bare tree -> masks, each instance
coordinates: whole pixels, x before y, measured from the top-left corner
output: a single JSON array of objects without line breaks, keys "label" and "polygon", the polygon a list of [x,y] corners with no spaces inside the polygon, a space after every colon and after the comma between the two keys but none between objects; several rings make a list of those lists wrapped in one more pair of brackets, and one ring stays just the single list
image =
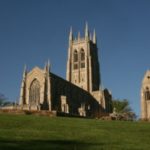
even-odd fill
[{"label": "bare tree", "polygon": [[4,95],[0,93],[0,106],[4,106],[3,105],[6,99]]},{"label": "bare tree", "polygon": [[4,96],[5,95],[0,93],[0,107],[12,104],[12,102],[8,101],[6,97]]}]

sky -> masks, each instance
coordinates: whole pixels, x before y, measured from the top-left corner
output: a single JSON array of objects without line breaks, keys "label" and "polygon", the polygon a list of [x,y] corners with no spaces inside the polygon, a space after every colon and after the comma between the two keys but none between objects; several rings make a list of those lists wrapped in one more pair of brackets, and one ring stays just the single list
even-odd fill
[{"label": "sky", "polygon": [[46,61],[49,59],[51,63],[51,72],[65,78],[66,74],[66,67],[68,44],[68,37],[70,28],[72,25],[74,36],[77,36],[78,31],[80,31],[82,37],[84,34],[85,22],[88,22],[90,33],[94,29],[96,30],[97,38],[98,50],[102,83],[102,86],[110,90],[114,99],[128,99],[133,110],[138,116],[140,113],[140,93],[141,83],[145,73],[150,67],[149,59],[150,49],[150,0],[0,0],[0,93],[4,94],[9,100],[14,101],[19,99],[20,87],[22,78],[22,74],[25,63],[29,72],[35,66],[43,68]]}]

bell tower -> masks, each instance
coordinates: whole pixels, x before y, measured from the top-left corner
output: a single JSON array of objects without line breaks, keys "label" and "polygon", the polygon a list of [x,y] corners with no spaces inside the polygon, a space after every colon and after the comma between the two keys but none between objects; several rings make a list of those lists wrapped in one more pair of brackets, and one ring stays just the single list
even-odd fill
[{"label": "bell tower", "polygon": [[98,56],[98,52],[96,34],[95,29],[93,32],[93,37],[89,32],[88,25],[86,22],[85,29],[85,33],[84,37],[80,37],[80,33],[78,33],[78,37],[76,38],[74,38],[72,28],[70,30],[69,38],[68,57],[67,64],[66,79],[72,83],[84,89],[85,90],[90,92],[99,90],[100,82],[99,65]]}]

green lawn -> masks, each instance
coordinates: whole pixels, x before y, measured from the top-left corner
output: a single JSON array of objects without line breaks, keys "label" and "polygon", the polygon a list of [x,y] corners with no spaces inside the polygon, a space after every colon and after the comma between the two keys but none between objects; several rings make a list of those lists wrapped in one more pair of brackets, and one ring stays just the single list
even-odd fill
[{"label": "green lawn", "polygon": [[60,150],[123,150],[121,149],[128,150],[150,150],[150,123],[139,122],[109,121],[102,121],[94,119],[65,118],[61,117],[56,117],[52,118],[44,116],[26,115],[16,115],[0,114],[0,150]]}]

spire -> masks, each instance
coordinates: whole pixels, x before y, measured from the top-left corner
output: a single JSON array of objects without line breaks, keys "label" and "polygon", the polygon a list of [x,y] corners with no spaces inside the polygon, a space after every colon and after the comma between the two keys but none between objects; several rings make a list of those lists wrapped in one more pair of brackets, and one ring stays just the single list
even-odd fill
[{"label": "spire", "polygon": [[50,61],[48,58],[47,67],[47,74],[46,79],[47,77],[47,100],[49,107],[50,112],[51,110],[51,95],[50,97],[51,93],[50,95],[51,88],[50,90],[51,86],[50,88]]},{"label": "spire", "polygon": [[48,73],[49,75],[50,69],[50,61],[48,60],[45,64],[44,70],[46,74]]},{"label": "spire", "polygon": [[48,58],[47,69],[50,70],[50,60]]},{"label": "spire", "polygon": [[24,67],[23,76],[24,79],[26,77],[27,69],[25,68],[27,68],[25,63]]},{"label": "spire", "polygon": [[93,35],[93,43],[96,44],[97,42],[95,29],[94,28]]},{"label": "spire", "polygon": [[74,40],[73,39],[73,36],[72,27],[70,27],[69,40],[70,41]]},{"label": "spire", "polygon": [[85,38],[88,39],[89,37],[89,32],[88,27],[88,23],[86,21],[85,30]]},{"label": "spire", "polygon": [[23,105],[25,102],[25,98],[26,98],[25,94],[26,82],[26,78],[27,72],[26,65],[24,65],[23,78],[21,84],[20,97],[20,102],[19,100],[20,105]]},{"label": "spire", "polygon": [[78,40],[80,40],[80,32],[78,32]]}]

